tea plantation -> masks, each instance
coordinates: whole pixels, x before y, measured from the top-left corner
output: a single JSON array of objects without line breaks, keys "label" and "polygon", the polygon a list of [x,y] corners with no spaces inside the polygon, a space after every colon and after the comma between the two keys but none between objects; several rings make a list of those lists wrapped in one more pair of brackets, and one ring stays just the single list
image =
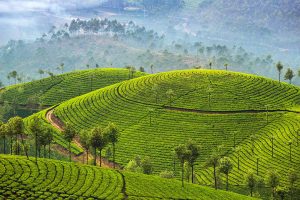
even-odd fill
[{"label": "tea plantation", "polygon": [[34,158],[25,159],[27,157],[0,155],[0,199],[80,199],[171,199],[198,199],[209,200],[218,199],[231,200],[252,199],[252,198],[229,192],[217,191],[213,189],[195,185],[187,184],[185,188],[181,188],[181,182],[174,180],[169,180],[151,176],[120,171],[117,171],[90,166],[46,159],[39,159],[36,163]]},{"label": "tea plantation", "polygon": [[[129,79],[129,70],[125,69],[109,68],[96,68],[98,69],[83,70],[67,73],[61,75],[57,75],[28,83],[20,84],[9,86],[0,91],[1,99],[2,102],[14,103],[15,102],[23,107],[29,104],[37,104],[48,107],[72,98],[92,91],[107,86]],[[147,74],[140,72],[138,71],[133,74],[133,77],[137,77],[142,76]]]},{"label": "tea plantation", "polygon": [[[191,139],[202,145],[200,156],[197,162],[196,169],[198,182],[202,184],[211,185],[213,180],[211,169],[204,166],[211,153],[220,145],[223,145],[224,154],[234,160],[234,167],[229,179],[230,185],[241,185],[246,171],[250,169],[256,170],[258,167],[258,174],[264,175],[266,171],[272,168],[284,173],[290,168],[300,169],[299,137],[300,121],[300,91],[298,87],[257,76],[231,72],[212,70],[182,70],[151,75],[134,79],[103,88],[65,102],[54,109],[54,114],[64,122],[68,122],[79,131],[83,129],[90,129],[99,125],[104,127],[110,122],[116,123],[122,131],[120,140],[117,144],[116,162],[124,166],[137,155],[151,157],[156,174],[164,170],[174,170],[179,177],[179,163],[175,159],[175,167],[173,148]],[[241,147],[239,152],[233,151],[233,147]],[[240,166],[238,170],[237,161],[239,156]],[[286,182],[286,177],[282,176],[282,181]],[[257,166],[257,157],[260,161]],[[273,157],[271,154],[273,145]],[[292,147],[288,145],[292,142]]]}]

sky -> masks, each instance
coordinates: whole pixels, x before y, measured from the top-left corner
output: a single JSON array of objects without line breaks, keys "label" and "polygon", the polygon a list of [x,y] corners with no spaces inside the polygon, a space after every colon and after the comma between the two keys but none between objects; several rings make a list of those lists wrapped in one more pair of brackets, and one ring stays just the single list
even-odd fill
[{"label": "sky", "polygon": [[86,9],[90,9],[97,8],[100,4],[102,0],[64,0],[66,1],[58,0],[0,0],[0,45],[4,44],[11,39],[23,39],[28,40],[33,39],[40,35],[44,32],[48,31],[49,27],[54,24],[58,22],[68,21],[72,18],[77,17],[78,12],[75,11]]}]

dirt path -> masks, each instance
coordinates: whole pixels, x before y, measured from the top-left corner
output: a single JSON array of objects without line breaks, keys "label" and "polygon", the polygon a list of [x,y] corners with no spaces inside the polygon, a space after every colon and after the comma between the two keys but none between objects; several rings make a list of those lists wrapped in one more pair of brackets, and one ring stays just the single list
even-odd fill
[{"label": "dirt path", "polygon": [[288,110],[245,110],[227,111],[215,111],[199,110],[195,109],[181,108],[167,106],[163,106],[164,109],[168,110],[184,112],[189,112],[205,114],[217,115],[224,114],[222,115],[231,114],[247,113],[251,114],[252,112],[253,114],[258,113],[265,113],[270,112],[268,113],[281,112],[290,112],[300,114],[300,112]]},{"label": "dirt path", "polygon": [[[60,131],[64,131],[64,124],[59,118],[54,115],[53,110],[54,108],[47,110],[46,117],[47,121],[54,127]],[[72,159],[79,162],[86,163],[86,160],[87,154],[85,150],[82,154],[78,155],[72,155]],[[102,158],[102,167],[109,168],[113,168],[113,162],[110,161],[104,158]],[[69,151],[66,149],[58,145],[56,149],[62,154],[66,156],[69,156]],[[80,145],[79,139],[77,136],[73,141],[76,145],[83,149],[81,143]],[[89,152],[88,158],[89,162],[90,160],[94,160],[94,156]],[[99,167],[100,163],[100,158],[101,157],[97,156],[97,164]],[[121,169],[122,167],[116,163],[115,165],[116,169]]]}]

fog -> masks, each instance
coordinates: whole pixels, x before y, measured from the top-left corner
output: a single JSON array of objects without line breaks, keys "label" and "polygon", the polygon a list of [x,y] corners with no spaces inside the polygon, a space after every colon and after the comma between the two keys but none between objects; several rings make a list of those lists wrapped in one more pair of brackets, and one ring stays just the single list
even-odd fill
[{"label": "fog", "polygon": [[[276,9],[283,10],[292,7],[292,15],[277,17],[262,12],[270,9],[260,10],[260,4],[248,6],[247,14],[238,14],[242,16],[228,15],[232,8],[230,4],[223,11],[223,16],[218,7],[223,4],[218,3],[212,4],[211,8],[205,4],[204,5],[193,3],[194,8],[190,8],[189,1],[185,1],[185,7],[179,10],[154,14],[146,10],[141,10],[130,12],[123,8],[121,9],[103,7],[103,3],[110,3],[110,1],[100,0],[89,0],[85,1],[73,0],[66,1],[54,0],[4,0],[0,2],[0,46],[4,46],[11,40],[24,40],[27,44],[34,41],[48,31],[53,25],[59,28],[63,27],[65,23],[70,23],[72,19],[79,18],[85,20],[92,18],[105,19],[103,18],[115,19],[122,23],[127,23],[133,21],[140,26],[145,26],[147,30],[153,30],[159,34],[165,36],[164,45],[161,49],[170,49],[173,43],[180,43],[184,48],[188,49],[194,42],[200,42],[204,45],[208,46],[213,45],[225,45],[229,48],[241,47],[254,57],[265,57],[271,54],[273,62],[263,70],[257,71],[272,78],[276,77],[276,69],[273,73],[269,68],[275,64],[279,60],[283,62],[286,68],[290,67],[297,71],[300,65],[300,47],[299,28],[293,24],[297,16],[298,3],[290,0],[276,8],[271,8],[277,12]],[[267,5],[272,5],[275,1],[269,0]],[[0,67],[3,68],[11,68],[9,64]],[[237,6],[241,1],[233,1]],[[138,7],[141,3],[132,4]],[[243,70],[252,73],[254,70]],[[242,66],[248,69],[252,66]],[[292,21],[285,21],[288,17]],[[151,49],[149,50],[158,51],[158,49]],[[253,8],[257,12],[251,12]],[[189,54],[195,54],[195,52],[189,52]],[[200,2],[211,2],[198,0]],[[13,64],[18,65],[18,61]],[[200,10],[201,6],[205,8]],[[6,69],[5,72],[11,70]],[[166,69],[171,67],[166,66]]]}]

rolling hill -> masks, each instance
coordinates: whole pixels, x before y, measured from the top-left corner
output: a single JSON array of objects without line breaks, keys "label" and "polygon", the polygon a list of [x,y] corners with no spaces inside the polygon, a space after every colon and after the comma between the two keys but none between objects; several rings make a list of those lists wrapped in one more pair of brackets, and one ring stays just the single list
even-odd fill
[{"label": "rolling hill", "polygon": [[[199,184],[211,185],[213,180],[211,169],[206,167],[206,161],[219,145],[223,145],[223,153],[231,158],[235,164],[229,180],[231,186],[242,185],[245,173],[250,169],[257,171],[257,158],[259,159],[258,174],[263,177],[269,169],[274,168],[282,173],[282,183],[287,183],[286,173],[291,167],[299,171],[300,156],[299,152],[300,106],[300,91],[298,87],[257,76],[238,73],[214,70],[183,70],[156,74],[133,79],[100,89],[62,103],[53,109],[54,116],[63,122],[70,124],[79,131],[84,129],[88,130],[99,125],[104,127],[110,122],[116,123],[122,131],[120,140],[117,145],[116,161],[123,166],[136,156],[150,156],[154,167],[154,172],[158,173],[164,170],[175,170],[175,174],[179,176],[180,164],[174,159],[173,148],[191,139],[202,145],[201,154],[196,167],[197,180]],[[241,152],[232,151],[233,147],[241,147]],[[43,118],[47,111],[38,114]],[[272,145],[274,148],[272,157]],[[238,158],[240,167],[238,168]]]},{"label": "rolling hill", "polygon": [[0,155],[0,199],[11,199],[102,199],[203,199],[207,200],[212,199],[237,200],[244,199],[252,199],[252,198],[228,192],[220,191],[216,192],[214,189],[188,184],[183,188],[181,188],[181,182],[174,180],[169,180],[156,177],[119,171],[115,171],[96,167],[46,159],[38,159],[38,162],[35,162],[34,158],[27,159],[20,156],[10,156]]},{"label": "rolling hill", "polygon": [[[127,69],[107,68],[96,68],[98,69],[82,70],[58,75],[27,83],[8,86],[0,91],[1,102],[7,102],[17,109],[17,113],[23,117],[32,114],[33,110],[40,109],[40,107],[50,107],[59,103],[92,91],[101,88],[129,79],[129,72]],[[147,74],[137,71],[134,75],[134,77],[142,76]]]}]

